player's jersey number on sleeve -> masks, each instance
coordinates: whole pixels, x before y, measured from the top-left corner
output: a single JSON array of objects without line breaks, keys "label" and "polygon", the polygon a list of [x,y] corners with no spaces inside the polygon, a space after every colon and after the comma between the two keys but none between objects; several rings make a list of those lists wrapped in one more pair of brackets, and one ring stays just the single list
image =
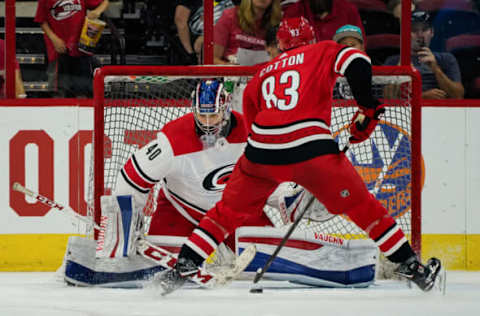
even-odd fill
[{"label": "player's jersey number on sleeve", "polygon": [[[280,110],[289,110],[293,109],[297,105],[299,97],[298,89],[300,85],[300,75],[297,71],[293,70],[289,70],[282,73],[279,78],[277,83],[276,76],[270,76],[265,79],[262,83],[262,95],[266,103],[267,108],[275,107]],[[274,92],[281,90],[283,89],[283,95],[289,98],[279,98]]]},{"label": "player's jersey number on sleeve", "polygon": [[150,161],[156,158],[161,152],[161,150],[157,143],[152,144],[154,145],[149,146],[146,153]]}]

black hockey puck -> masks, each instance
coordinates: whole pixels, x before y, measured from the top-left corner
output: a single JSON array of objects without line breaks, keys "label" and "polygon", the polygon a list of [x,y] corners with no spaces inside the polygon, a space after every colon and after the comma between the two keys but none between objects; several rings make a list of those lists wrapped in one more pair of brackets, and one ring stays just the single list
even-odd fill
[{"label": "black hockey puck", "polygon": [[250,289],[250,293],[263,293],[263,287],[257,283],[254,283],[252,287]]},{"label": "black hockey puck", "polygon": [[250,291],[250,293],[263,293],[263,288],[251,288]]}]

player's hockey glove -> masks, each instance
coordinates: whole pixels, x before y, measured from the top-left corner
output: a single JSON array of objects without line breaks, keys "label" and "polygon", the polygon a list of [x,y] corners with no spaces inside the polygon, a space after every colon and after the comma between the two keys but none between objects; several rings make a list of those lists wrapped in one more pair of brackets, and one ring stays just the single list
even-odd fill
[{"label": "player's hockey glove", "polygon": [[368,139],[372,132],[373,132],[381,117],[385,112],[385,104],[380,104],[375,109],[371,108],[364,108],[360,107],[353,117],[350,126],[350,143],[354,144],[356,143],[360,143]]}]

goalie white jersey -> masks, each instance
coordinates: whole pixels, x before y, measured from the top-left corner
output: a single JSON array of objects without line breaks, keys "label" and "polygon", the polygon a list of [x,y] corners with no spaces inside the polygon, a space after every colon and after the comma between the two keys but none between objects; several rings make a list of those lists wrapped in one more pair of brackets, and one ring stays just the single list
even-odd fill
[{"label": "goalie white jersey", "polygon": [[140,149],[131,156],[122,169],[118,177],[115,191],[115,195],[133,195],[139,205],[145,205],[150,189],[159,182],[162,187],[158,200],[166,199],[188,220],[196,226],[206,212],[220,200],[227,180],[244,149],[247,135],[242,116],[238,113],[232,112],[232,129],[227,137],[218,139],[214,147],[204,148],[194,128],[195,124],[193,114],[188,114],[165,125],[158,135],[156,139]]}]

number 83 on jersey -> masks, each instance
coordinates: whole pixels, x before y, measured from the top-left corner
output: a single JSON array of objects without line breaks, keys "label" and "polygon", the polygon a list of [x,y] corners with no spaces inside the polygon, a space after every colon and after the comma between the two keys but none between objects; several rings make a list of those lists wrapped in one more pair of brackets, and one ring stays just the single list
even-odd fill
[{"label": "number 83 on jersey", "polygon": [[[295,70],[289,70],[282,73],[277,80],[276,76],[268,76],[262,83],[262,95],[268,109],[274,107],[280,110],[286,111],[295,108],[299,99],[298,89],[300,85],[300,74]],[[283,94],[279,97],[279,93],[283,89]]]}]

